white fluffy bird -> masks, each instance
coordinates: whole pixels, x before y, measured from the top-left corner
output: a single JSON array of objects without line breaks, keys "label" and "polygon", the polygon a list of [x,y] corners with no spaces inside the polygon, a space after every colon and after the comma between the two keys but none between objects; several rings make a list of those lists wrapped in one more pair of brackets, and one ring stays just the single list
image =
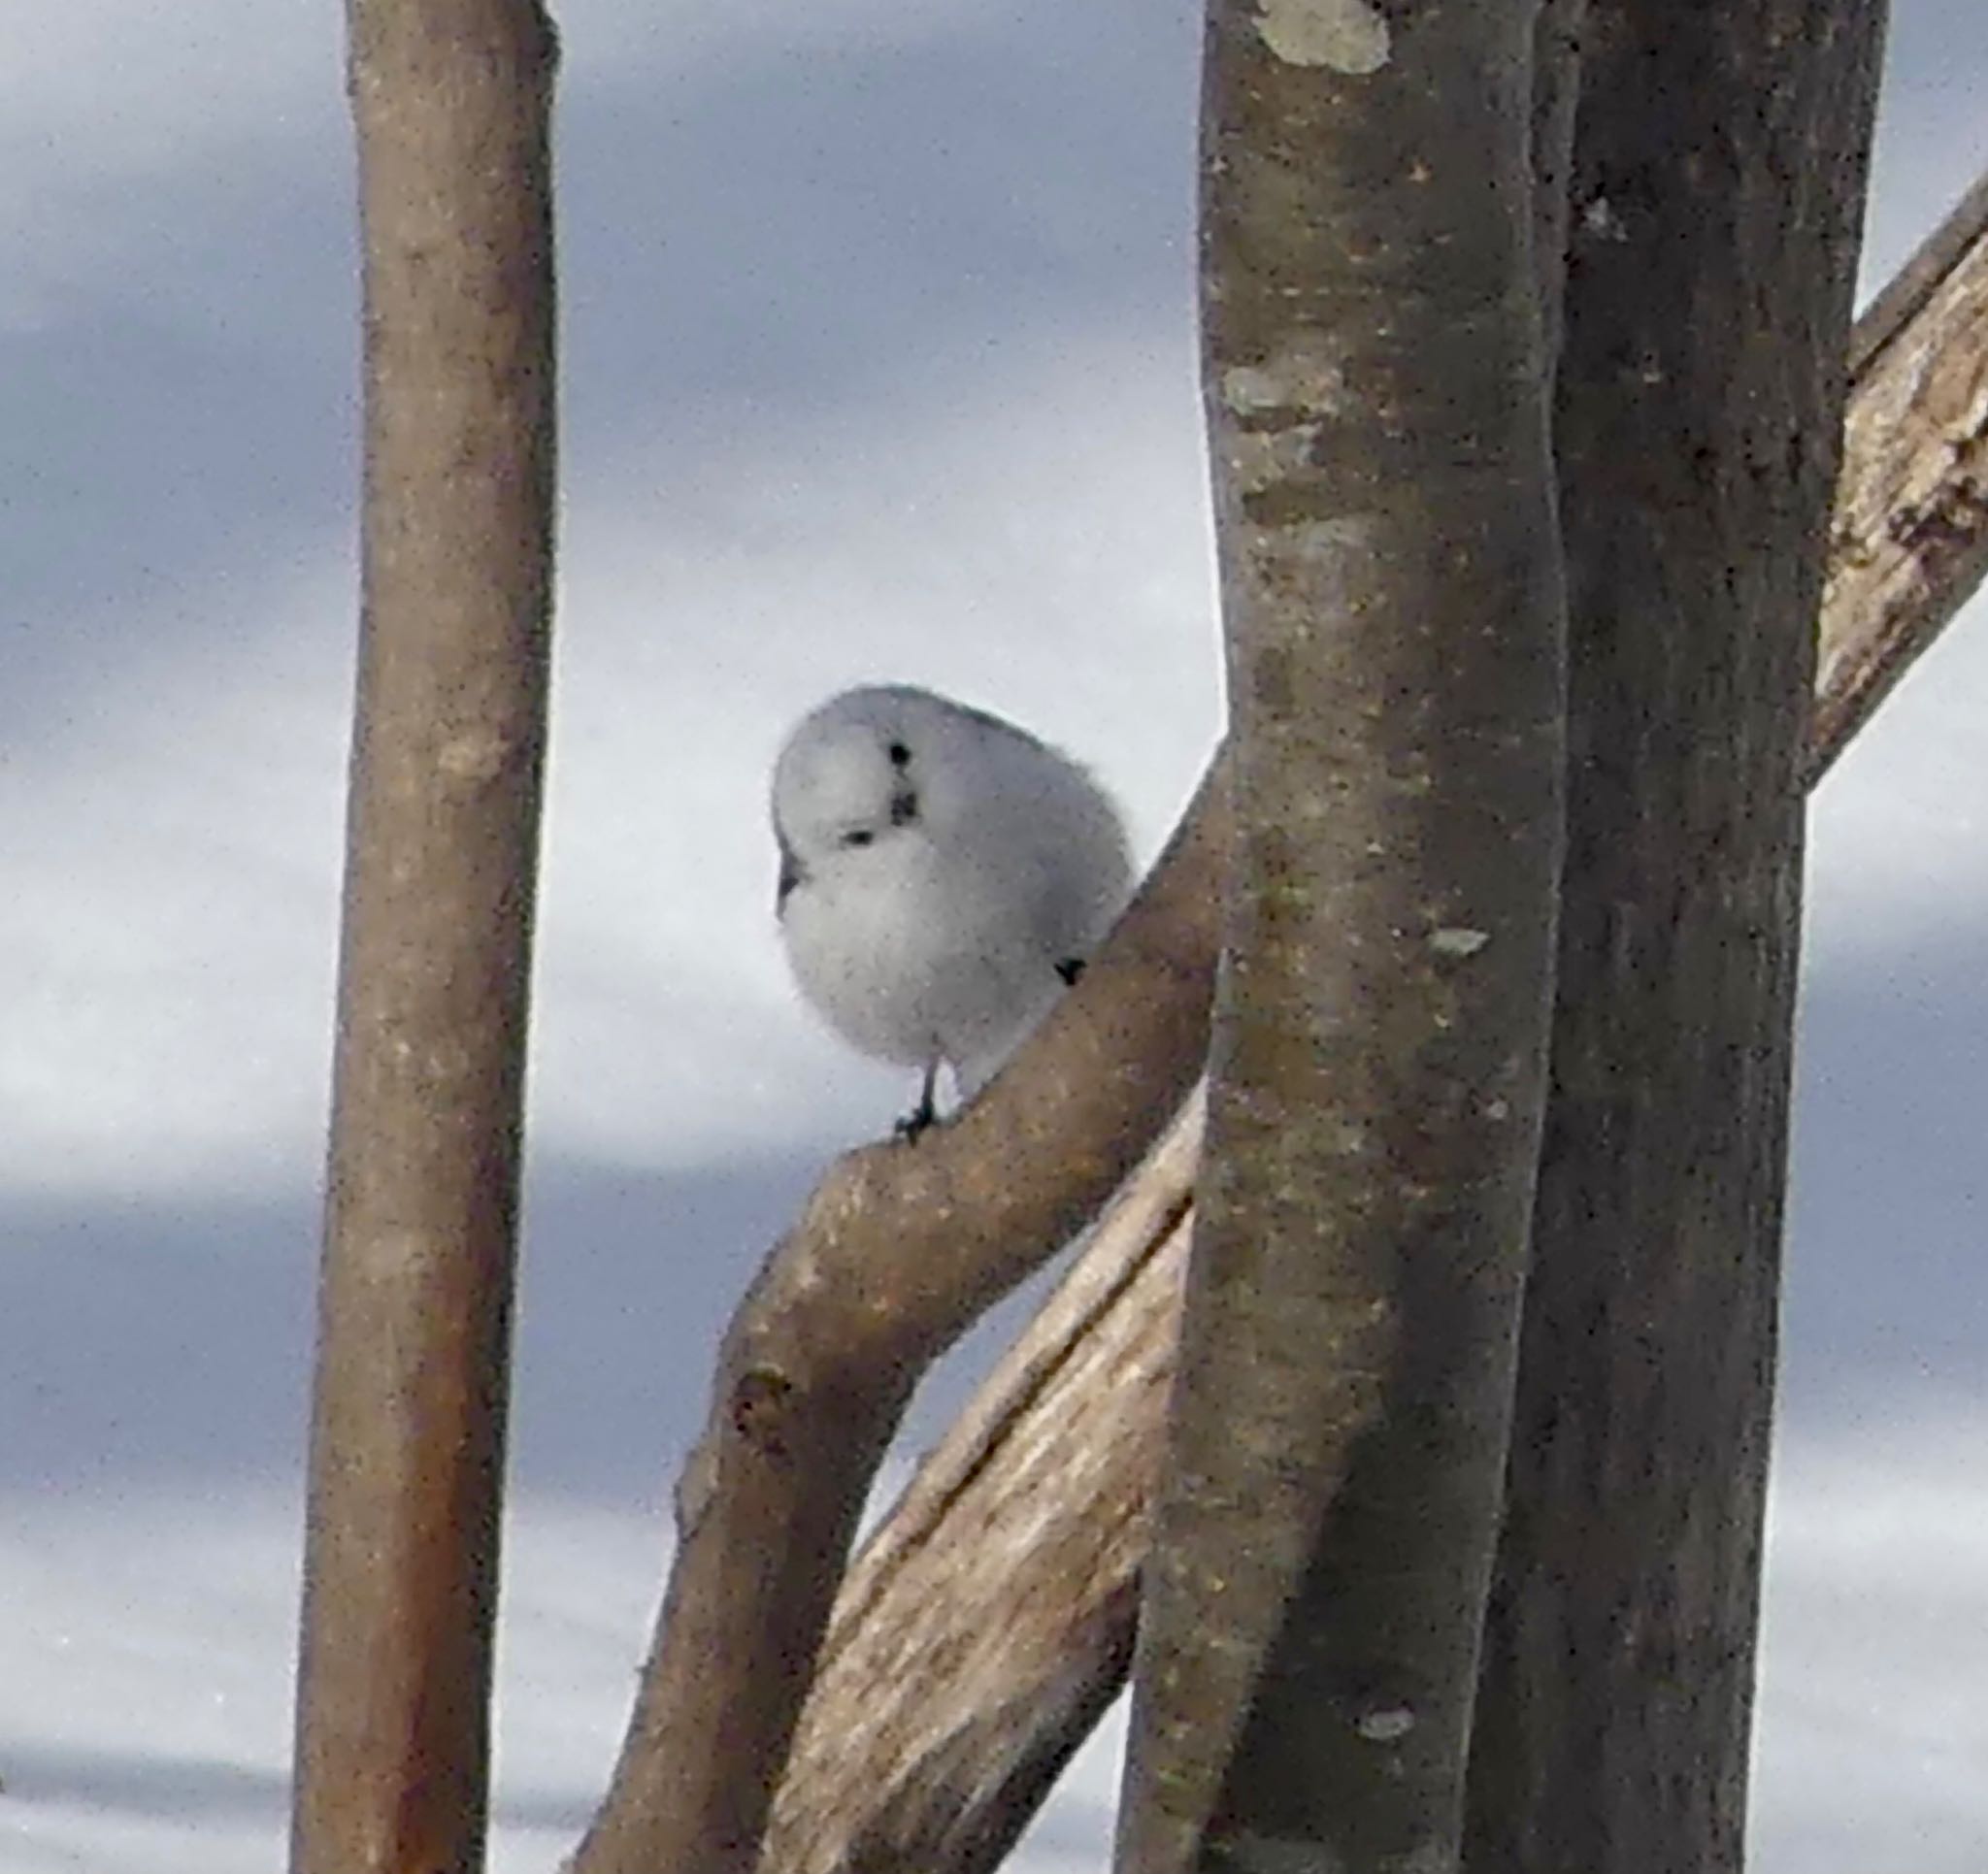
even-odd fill
[{"label": "white fluffy bird", "polygon": [[772,817],[779,853],[778,911],[788,963],[801,993],[839,1036],[869,1056],[924,1069],[919,1102],[900,1129],[912,1135],[932,1122],[938,1067],[950,1066],[963,1098],[977,1090],[1048,1009],[1124,905],[1132,876],[1126,837],[1115,805],[1082,766],[1011,723],[918,687],[884,685],[849,689],[816,707],[791,731],[773,772]]}]

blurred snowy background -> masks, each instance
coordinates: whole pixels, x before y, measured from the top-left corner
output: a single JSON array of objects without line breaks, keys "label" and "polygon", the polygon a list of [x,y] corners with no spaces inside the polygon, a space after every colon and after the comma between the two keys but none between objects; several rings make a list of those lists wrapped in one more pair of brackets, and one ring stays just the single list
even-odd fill
[{"label": "blurred snowy background", "polygon": [[[862,676],[926,680],[1019,717],[1088,757],[1125,798],[1146,854],[1169,827],[1216,734],[1216,671],[1192,352],[1189,229],[1196,13],[1185,1],[738,0],[567,0],[561,141],[568,483],[500,1707],[496,1867],[550,1871],[604,1783],[657,1593],[669,1482],[699,1416],[711,1346],[734,1296],[829,1151],[884,1127],[907,1086],[842,1055],[793,1005],[773,942],[761,776],[784,724],[822,693]],[[353,238],[337,8],[286,0],[75,0],[0,15],[0,1874],[246,1874],[281,1860],[304,1430],[353,607]],[[1980,1141],[1988,1086],[1988,621],[1978,606],[1916,674],[1816,801],[1782,1433],[1773,1507],[1754,1841],[1759,1874],[1979,1874],[1988,1853],[1988,1304]],[[1883,279],[1988,160],[1988,32],[1975,0],[1898,0],[1866,279]],[[1102,1867],[1116,1763],[1108,1726],[1029,1838],[1026,1874]]]}]

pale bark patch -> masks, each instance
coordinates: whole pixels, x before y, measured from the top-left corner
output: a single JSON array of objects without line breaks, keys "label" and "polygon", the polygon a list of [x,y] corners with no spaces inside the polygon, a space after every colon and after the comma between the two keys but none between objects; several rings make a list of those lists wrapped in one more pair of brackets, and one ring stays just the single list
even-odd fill
[{"label": "pale bark patch", "polygon": [[1369,0],[1266,0],[1258,15],[1258,32],[1273,54],[1286,63],[1326,67],[1348,76],[1370,76],[1383,68],[1390,58],[1391,41],[1387,21]]}]

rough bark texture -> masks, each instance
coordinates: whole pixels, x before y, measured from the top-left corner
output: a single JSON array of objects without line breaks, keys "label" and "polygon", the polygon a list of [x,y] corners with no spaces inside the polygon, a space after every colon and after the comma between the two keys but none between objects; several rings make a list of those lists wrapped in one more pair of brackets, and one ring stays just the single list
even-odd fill
[{"label": "rough bark texture", "polygon": [[1116,1863],[1122,1874],[1224,1868],[1440,1869],[1454,1860],[1479,1628],[1495,1536],[1545,1067],[1560,833],[1564,630],[1546,421],[1548,383],[1533,255],[1533,7],[1489,0],[1383,16],[1365,1],[1211,6],[1203,106],[1203,350],[1228,654],[1234,825],[1210,1069],[1209,1136],[1142,1621]]},{"label": "rough bark texture", "polygon": [[482,1861],[490,1640],[494,1604],[527,993],[546,712],[553,480],[553,280],[547,125],[554,53],[550,27],[532,0],[351,0],[349,79],[359,142],[365,265],[364,590],[303,1610],[292,1867],[299,1874],[471,1874]]},{"label": "rough bark texture", "polygon": [[1850,348],[1858,388],[1846,418],[1844,466],[1837,491],[1829,571],[1821,606],[1817,696],[1809,758],[1809,780],[1818,777],[1988,573],[1988,176],[1984,175],[1859,322]]},{"label": "rough bark texture", "polygon": [[1579,45],[1589,0],[1540,0],[1534,25],[1532,134],[1530,147],[1533,197],[1532,251],[1536,291],[1542,323],[1542,349],[1551,369],[1556,371],[1563,341],[1562,319],[1571,204],[1574,128],[1579,94]]},{"label": "rough bark texture", "polygon": [[[1144,1556],[1144,1531],[1134,1508],[1157,1462],[1160,1417],[1146,1407],[1172,1374],[1178,1297],[1162,1299],[1159,1286],[1178,1280],[1185,1218],[1161,1232],[1179,1174],[1176,1159],[1156,1157],[1119,1200],[1120,1223],[1101,1232],[1014,1353],[992,1376],[894,1513],[877,1531],[843,1598],[776,1821],[781,1850],[820,1840],[836,1850],[803,1862],[809,1874],[911,1864],[930,1874],[979,1874],[996,1858],[984,1845],[1016,1835],[1043,1795],[1055,1755],[1076,1749],[1070,1712],[1103,1707],[1121,1683],[1133,1641],[1135,1578]],[[1831,585],[1852,578],[1857,539],[1840,503],[1859,482],[1906,483],[1921,430],[1860,421],[1872,352],[1854,392],[1832,547]],[[1967,322],[1927,323],[1938,296],[1915,294],[1904,344],[1931,343],[1925,381],[1940,382],[1978,355]],[[1082,1592],[1059,1596],[1023,1561],[1017,1529],[1070,1563]],[[1026,1623],[1039,1634],[1013,1664],[984,1640]],[[1917,642],[1921,620],[1906,612],[1884,627]],[[1122,1226],[1135,1213],[1148,1220],[1144,1237]],[[857,1851],[883,1844],[874,1861]]]},{"label": "rough bark texture", "polygon": [[858,1516],[892,1431],[918,1375],[983,1309],[1077,1233],[1131,1172],[1193,1085],[1203,1062],[1215,947],[1215,876],[1226,838],[1226,796],[1217,767],[1154,875],[1074,991],[1004,1073],[956,1122],[905,1143],[865,1148],[835,1166],[744,1299],[721,1349],[708,1427],[678,1486],[679,1553],[613,1783],[572,1864],[577,1874],[736,1874],[754,1865]]},{"label": "rough bark texture", "polygon": [[1549,1101],[1507,1504],[1473,1754],[1468,1865],[1488,1874],[1661,1874],[1740,1864],[1775,1318],[1800,886],[1803,757],[1881,16],[1879,0],[1768,0],[1750,7],[1679,9],[1661,0],[1595,0],[1584,44],[1563,359],[1555,416],[1572,627],[1569,835]]}]

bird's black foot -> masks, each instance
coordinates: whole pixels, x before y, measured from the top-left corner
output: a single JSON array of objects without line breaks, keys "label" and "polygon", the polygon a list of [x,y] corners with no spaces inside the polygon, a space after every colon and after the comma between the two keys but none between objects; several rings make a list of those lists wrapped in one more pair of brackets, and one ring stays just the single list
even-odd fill
[{"label": "bird's black foot", "polygon": [[895,1136],[911,1144],[937,1122],[936,1090],[939,1063],[935,1060],[926,1069],[918,1101],[911,1111],[898,1120],[894,1128]]},{"label": "bird's black foot", "polygon": [[1078,958],[1070,958],[1058,962],[1054,967],[1056,973],[1067,986],[1075,986],[1083,974],[1085,968],[1085,960]]}]

